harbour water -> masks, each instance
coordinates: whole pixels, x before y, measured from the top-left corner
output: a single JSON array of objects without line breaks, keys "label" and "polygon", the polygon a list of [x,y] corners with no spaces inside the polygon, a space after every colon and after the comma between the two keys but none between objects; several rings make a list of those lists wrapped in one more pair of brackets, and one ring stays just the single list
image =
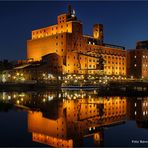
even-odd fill
[{"label": "harbour water", "polygon": [[138,146],[143,147],[143,146],[148,147],[148,97],[141,97],[109,96],[99,96],[97,90],[86,91],[78,90],[70,90],[72,91],[64,90],[58,91],[34,92],[0,92],[0,116],[1,120],[0,124],[1,130],[0,139],[0,146],[36,146],[34,147],[41,146],[66,147],[72,147],[76,146],[87,147],[99,146],[104,147],[116,146],[121,147],[131,146],[134,147]]}]

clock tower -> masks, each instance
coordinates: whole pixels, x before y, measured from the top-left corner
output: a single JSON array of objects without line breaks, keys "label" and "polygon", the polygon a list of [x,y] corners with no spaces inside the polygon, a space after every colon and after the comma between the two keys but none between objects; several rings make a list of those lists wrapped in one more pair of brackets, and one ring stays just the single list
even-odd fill
[{"label": "clock tower", "polygon": [[101,24],[95,24],[93,27],[93,37],[96,39],[100,40],[101,43],[103,43],[104,36],[103,35],[103,25]]}]

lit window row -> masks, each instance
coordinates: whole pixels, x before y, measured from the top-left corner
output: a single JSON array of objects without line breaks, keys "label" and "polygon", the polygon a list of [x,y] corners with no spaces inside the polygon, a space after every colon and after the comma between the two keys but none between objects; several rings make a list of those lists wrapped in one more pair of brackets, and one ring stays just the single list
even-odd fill
[{"label": "lit window row", "polygon": [[95,45],[95,42],[93,42],[89,41],[88,44],[91,45],[89,44]]},{"label": "lit window row", "polygon": [[143,58],[148,58],[148,56],[143,55]]}]

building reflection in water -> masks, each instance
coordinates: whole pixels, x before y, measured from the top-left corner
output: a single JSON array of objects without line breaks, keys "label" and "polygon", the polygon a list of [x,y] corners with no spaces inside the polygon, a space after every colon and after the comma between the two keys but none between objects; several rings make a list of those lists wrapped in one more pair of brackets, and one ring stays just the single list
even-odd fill
[{"label": "building reflection in water", "polygon": [[64,91],[60,92],[24,93],[1,93],[0,95],[1,101],[8,103],[12,102],[17,106],[28,110],[28,131],[32,133],[32,140],[37,142],[56,147],[66,147],[83,146],[84,138],[93,137],[94,146],[103,146],[104,140],[104,131],[106,127],[110,127],[115,125],[124,124],[128,120],[136,120],[137,127],[144,128],[148,128],[148,97],[142,98],[113,97],[99,97],[96,91],[92,92],[77,91]]},{"label": "building reflection in water", "polygon": [[98,96],[93,94],[77,93],[71,93],[65,92],[67,93],[63,93],[63,98],[58,100],[54,99],[47,103],[43,104],[44,108],[44,112],[38,111],[28,111],[28,126],[29,132],[32,132],[32,137],[33,141],[40,142],[51,146],[60,147],[64,147],[83,146],[83,137],[93,136],[94,141],[94,145],[103,145],[103,127],[115,125],[124,123],[127,118],[126,110],[127,106],[127,101],[125,97],[96,97]]},{"label": "building reflection in water", "polygon": [[137,124],[137,127],[142,128],[148,128],[148,97],[141,98],[139,97],[137,98],[128,98],[127,106],[128,108],[127,107],[128,113],[128,118],[131,120],[135,120]]}]

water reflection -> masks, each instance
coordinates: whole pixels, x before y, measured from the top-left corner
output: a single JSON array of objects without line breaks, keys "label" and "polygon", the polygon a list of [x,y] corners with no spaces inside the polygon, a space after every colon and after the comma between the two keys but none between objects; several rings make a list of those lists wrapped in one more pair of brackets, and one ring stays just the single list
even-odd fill
[{"label": "water reflection", "polygon": [[84,146],[84,140],[91,136],[93,139],[93,146],[104,146],[104,132],[106,129],[116,125],[124,124],[128,120],[135,120],[138,128],[148,128],[148,97],[140,98],[131,98],[115,96],[107,97],[99,97],[96,91],[62,91],[56,92],[52,92],[40,92],[20,93],[16,92],[10,93],[6,93],[4,92],[0,94],[0,102],[4,104],[9,104],[13,105],[17,108],[23,109],[28,112],[28,132],[32,133],[32,140],[37,142],[56,147],[65,147]]}]

